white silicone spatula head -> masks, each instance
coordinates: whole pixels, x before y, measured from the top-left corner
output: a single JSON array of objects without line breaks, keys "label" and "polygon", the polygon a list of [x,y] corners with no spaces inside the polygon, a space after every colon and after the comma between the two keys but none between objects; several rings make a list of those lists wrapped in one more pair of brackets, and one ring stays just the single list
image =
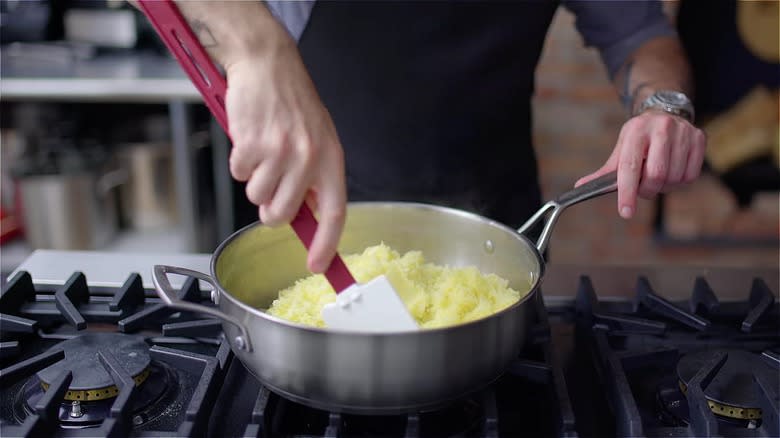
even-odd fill
[{"label": "white silicone spatula head", "polygon": [[419,326],[410,314],[393,286],[386,276],[380,276],[364,284],[354,284],[338,294],[335,302],[328,304],[323,308],[322,316],[327,327],[342,330],[368,332],[393,332],[418,330]]}]

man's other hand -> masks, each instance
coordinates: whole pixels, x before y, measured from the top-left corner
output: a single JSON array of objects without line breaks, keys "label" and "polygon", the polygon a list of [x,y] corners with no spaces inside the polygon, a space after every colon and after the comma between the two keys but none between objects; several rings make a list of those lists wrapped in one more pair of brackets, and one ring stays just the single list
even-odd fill
[{"label": "man's other hand", "polygon": [[659,110],[648,110],[628,120],[621,129],[617,143],[611,155],[603,166],[597,171],[578,180],[575,185],[578,186],[602,175],[617,169],[618,191],[618,211],[621,217],[628,219],[635,215],[637,204],[637,196],[647,199],[653,199],[658,193],[667,192],[698,178],[702,166],[706,144],[705,134],[686,120]]}]

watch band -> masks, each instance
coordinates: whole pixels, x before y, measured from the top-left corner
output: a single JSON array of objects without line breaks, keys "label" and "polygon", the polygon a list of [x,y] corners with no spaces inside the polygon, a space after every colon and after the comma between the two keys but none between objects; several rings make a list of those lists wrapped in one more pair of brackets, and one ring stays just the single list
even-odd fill
[{"label": "watch band", "polygon": [[657,109],[683,118],[693,124],[695,116],[693,106],[690,100],[682,93],[674,91],[660,90],[654,93],[643,101],[637,109],[634,116],[650,109]]},{"label": "watch band", "polygon": [[642,113],[650,109],[658,109],[663,111],[683,118],[692,123],[693,123],[693,115],[688,111],[684,109],[661,103],[655,103],[643,102],[638,109],[635,115]]}]

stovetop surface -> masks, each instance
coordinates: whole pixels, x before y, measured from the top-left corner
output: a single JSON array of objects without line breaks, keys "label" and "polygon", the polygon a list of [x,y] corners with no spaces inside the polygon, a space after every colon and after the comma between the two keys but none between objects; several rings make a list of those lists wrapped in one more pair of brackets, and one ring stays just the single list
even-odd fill
[{"label": "stovetop surface", "polygon": [[[0,304],[0,431],[3,436],[245,436],[334,437],[372,436],[415,437],[463,436],[494,437],[543,436],[777,436],[777,385],[780,330],[776,294],[761,277],[742,278],[740,291],[730,290],[729,300],[719,301],[720,284],[709,283],[706,276],[688,279],[689,297],[669,302],[656,277],[638,275],[624,299],[606,299],[598,292],[603,273],[590,277],[586,271],[572,281],[571,300],[547,299],[547,282],[536,303],[530,339],[521,355],[494,384],[438,411],[383,417],[339,414],[308,408],[270,392],[234,357],[222,335],[220,322],[198,315],[168,310],[139,274],[128,275],[120,285],[92,285],[87,276],[75,271],[60,285],[34,283],[32,273],[21,270],[4,286]],[[210,304],[209,292],[192,279],[180,283],[180,298]],[[757,371],[739,374],[736,360],[747,354]],[[80,357],[91,372],[67,367],[67,357]],[[728,389],[735,382],[750,388],[741,392]]]},{"label": "stovetop surface", "polygon": [[672,302],[656,292],[647,278],[639,277],[636,285],[635,300],[631,302],[605,302],[600,299],[589,277],[581,277],[577,293],[575,349],[593,354],[592,365],[604,390],[597,392],[600,401],[586,407],[577,418],[587,418],[589,413],[599,416],[597,405],[608,406],[615,423],[615,434],[621,436],[676,437],[704,436],[743,437],[780,437],[778,421],[778,396],[780,369],[780,312],[775,295],[762,279],[755,279],[743,287],[744,297],[742,301],[720,302],[706,278],[695,278],[688,299]]}]

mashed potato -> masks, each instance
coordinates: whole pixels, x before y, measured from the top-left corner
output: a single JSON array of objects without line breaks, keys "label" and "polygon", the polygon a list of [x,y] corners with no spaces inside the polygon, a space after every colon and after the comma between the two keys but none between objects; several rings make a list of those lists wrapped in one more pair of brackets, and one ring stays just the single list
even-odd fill
[{"label": "mashed potato", "polygon": [[[344,260],[358,283],[365,283],[380,275],[387,275],[394,285],[404,281],[404,287],[396,287],[399,294],[412,315],[423,328],[431,328],[449,326],[485,317],[505,308],[519,300],[521,296],[519,292],[509,287],[507,281],[493,274],[484,274],[474,267],[457,268],[438,266],[425,261],[421,252],[412,250],[402,256],[383,243],[366,249],[363,253],[346,256]],[[311,326],[325,327],[320,313],[325,304],[335,301],[336,294],[323,275],[313,275],[297,281],[290,287],[281,291],[268,310],[271,315]]]}]

